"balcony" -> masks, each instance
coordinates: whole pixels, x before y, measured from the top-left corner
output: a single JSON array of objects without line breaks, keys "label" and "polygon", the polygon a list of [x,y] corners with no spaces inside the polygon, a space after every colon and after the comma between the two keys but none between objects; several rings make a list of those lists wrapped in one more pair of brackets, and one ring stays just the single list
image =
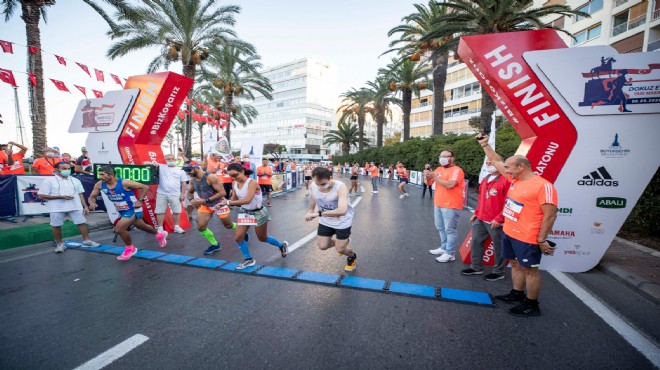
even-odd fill
[{"label": "balcony", "polygon": [[614,6],[615,8],[619,6],[624,4],[630,0],[615,0],[614,2]]},{"label": "balcony", "polygon": [[624,23],[618,25],[612,28],[612,37],[616,36],[622,33],[640,26],[646,24],[646,14],[644,14],[639,16]]},{"label": "balcony", "polygon": [[653,21],[658,19],[659,17],[660,19],[660,8],[659,8],[655,10],[652,14],[651,20]]},{"label": "balcony", "polygon": [[647,49],[648,52],[653,51],[660,50],[660,39],[657,39],[657,40],[650,42],[649,43]]},{"label": "balcony", "polygon": [[449,118],[454,117],[471,114],[478,113],[482,110],[479,108],[472,108],[474,109],[463,110],[452,112],[448,112],[444,113],[444,118]]}]

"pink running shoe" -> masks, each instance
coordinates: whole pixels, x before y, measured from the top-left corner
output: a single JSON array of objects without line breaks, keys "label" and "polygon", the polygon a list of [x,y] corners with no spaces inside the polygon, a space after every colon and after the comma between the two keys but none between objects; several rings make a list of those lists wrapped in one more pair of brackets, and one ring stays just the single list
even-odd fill
[{"label": "pink running shoe", "polygon": [[168,236],[168,232],[167,231],[163,231],[156,234],[156,237],[159,244],[161,248],[164,248],[166,246],[167,242],[166,237]]},{"label": "pink running shoe", "polygon": [[122,261],[130,259],[130,258],[138,252],[137,248],[133,246],[126,246],[123,253],[119,256],[118,255],[117,260],[121,260]]}]

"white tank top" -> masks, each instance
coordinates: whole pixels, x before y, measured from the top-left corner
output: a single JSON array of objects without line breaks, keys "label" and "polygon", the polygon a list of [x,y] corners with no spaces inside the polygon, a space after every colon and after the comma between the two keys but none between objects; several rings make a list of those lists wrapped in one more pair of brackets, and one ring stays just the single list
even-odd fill
[{"label": "white tank top", "polygon": [[[247,197],[249,188],[249,183],[254,180],[248,177],[244,184],[241,190],[237,181],[233,182],[233,189],[239,200],[245,199]],[[258,188],[250,203],[242,205],[241,208],[248,210],[253,210],[262,207],[262,196],[261,192]]]},{"label": "white tank top", "polygon": [[[321,192],[315,182],[312,182],[311,187],[312,191],[312,195],[314,198],[317,206],[320,211],[329,211],[338,208],[338,191],[340,188],[345,186],[342,182],[336,181],[328,193]],[[345,215],[338,217],[326,217],[324,216],[319,219],[320,224],[337,229],[344,229],[351,227],[354,210],[349,201],[347,213]]]}]

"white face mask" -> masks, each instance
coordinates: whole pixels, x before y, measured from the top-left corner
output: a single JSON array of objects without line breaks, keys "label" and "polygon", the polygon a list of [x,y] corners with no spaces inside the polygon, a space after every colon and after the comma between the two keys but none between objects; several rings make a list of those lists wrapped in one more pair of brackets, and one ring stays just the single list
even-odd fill
[{"label": "white face mask", "polygon": [[486,166],[486,171],[490,174],[494,174],[498,173],[498,169],[494,166],[490,165],[491,166]]},{"label": "white face mask", "polygon": [[45,153],[46,157],[54,157],[54,153],[52,152],[49,152]]},{"label": "white face mask", "polygon": [[167,161],[166,163],[168,167],[173,167],[175,166],[175,162],[173,161]]},{"label": "white face mask", "polygon": [[443,157],[439,157],[439,162],[441,166],[445,166],[449,165],[450,160],[448,159],[450,158]]}]

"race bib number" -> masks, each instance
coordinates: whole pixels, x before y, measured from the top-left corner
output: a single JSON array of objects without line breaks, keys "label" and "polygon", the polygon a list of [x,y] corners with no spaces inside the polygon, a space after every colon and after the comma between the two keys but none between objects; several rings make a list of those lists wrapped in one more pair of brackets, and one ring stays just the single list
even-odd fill
[{"label": "race bib number", "polygon": [[507,198],[503,211],[503,215],[507,218],[515,222],[517,222],[521,212],[523,208],[523,204],[515,201],[509,198]]},{"label": "race bib number", "polygon": [[269,176],[265,175],[263,175],[259,177],[263,180],[268,180]]},{"label": "race bib number", "polygon": [[127,203],[128,202],[122,201],[120,202],[115,202],[114,204],[117,211],[124,211],[129,209],[130,208]]},{"label": "race bib number", "polygon": [[219,204],[215,206],[214,205],[213,209],[215,213],[219,216],[224,216],[229,214],[230,213],[230,209],[227,205],[223,205]]},{"label": "race bib number", "polygon": [[239,213],[238,216],[237,221],[237,225],[242,226],[255,226],[257,225],[257,221],[255,216],[251,214],[247,213]]}]

